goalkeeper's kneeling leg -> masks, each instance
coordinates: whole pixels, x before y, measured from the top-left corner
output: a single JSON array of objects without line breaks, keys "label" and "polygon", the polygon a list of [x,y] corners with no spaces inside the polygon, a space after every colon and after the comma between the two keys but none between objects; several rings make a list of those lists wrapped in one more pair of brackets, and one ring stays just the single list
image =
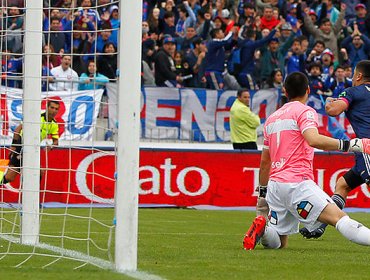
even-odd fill
[{"label": "goalkeeper's kneeling leg", "polygon": [[263,197],[258,197],[257,199],[256,212],[257,216],[263,216],[267,219],[268,219],[269,207],[265,198]]}]

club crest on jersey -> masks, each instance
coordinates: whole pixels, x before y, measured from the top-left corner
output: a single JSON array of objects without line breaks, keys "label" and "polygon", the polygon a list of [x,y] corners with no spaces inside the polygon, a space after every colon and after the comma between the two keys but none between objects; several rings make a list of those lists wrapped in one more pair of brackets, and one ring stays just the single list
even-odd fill
[{"label": "club crest on jersey", "polygon": [[340,98],[341,97],[345,97],[346,96],[346,92],[344,91],[341,93],[340,93],[338,97]]},{"label": "club crest on jersey", "polygon": [[297,211],[300,216],[304,219],[306,219],[308,216],[313,207],[313,206],[310,202],[306,201],[301,201],[297,206]]},{"label": "club crest on jersey", "polygon": [[276,211],[273,211],[271,210],[268,216],[268,218],[271,224],[276,225],[277,225],[278,219]]},{"label": "club crest on jersey", "polygon": [[314,115],[314,113],[310,111],[309,110],[306,114],[307,119],[310,120],[315,120]]}]

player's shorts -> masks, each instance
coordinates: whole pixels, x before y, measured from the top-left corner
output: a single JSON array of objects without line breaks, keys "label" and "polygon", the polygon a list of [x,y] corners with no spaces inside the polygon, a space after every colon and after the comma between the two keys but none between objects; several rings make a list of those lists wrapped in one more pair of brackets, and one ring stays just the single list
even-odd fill
[{"label": "player's shorts", "polygon": [[370,184],[370,155],[369,155],[362,153],[356,153],[355,158],[355,166],[354,166],[343,176],[347,184],[350,188],[351,189],[353,189],[360,185],[364,183]]},{"label": "player's shorts", "polygon": [[321,223],[317,221],[320,214],[329,203],[334,203],[332,199],[318,186],[311,180],[307,180],[299,183],[281,183],[273,181],[269,181],[266,199],[270,209],[269,216],[269,225],[275,229],[279,235],[290,235],[298,232],[299,228],[299,222],[303,223],[308,230],[311,231],[317,228]]}]

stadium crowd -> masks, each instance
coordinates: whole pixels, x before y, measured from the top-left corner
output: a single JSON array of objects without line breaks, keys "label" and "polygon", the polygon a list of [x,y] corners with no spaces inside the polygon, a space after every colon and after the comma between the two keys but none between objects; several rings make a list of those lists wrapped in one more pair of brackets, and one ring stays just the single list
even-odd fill
[{"label": "stadium crowd", "polygon": [[[370,28],[370,17],[367,13],[370,1],[350,0],[346,1],[324,0],[303,1],[299,0],[155,0],[143,0],[142,29],[142,84],[146,86],[187,87],[218,89],[236,89],[245,88],[253,90],[264,88],[281,88],[284,77],[292,72],[299,71],[308,74],[312,94],[324,96],[336,96],[346,87],[350,86],[352,72],[358,61],[369,58],[370,46],[369,34]],[[120,25],[118,1],[104,0],[44,0],[43,41],[43,76],[48,78],[43,83],[43,90],[57,90],[85,88],[95,88],[108,81],[116,81],[118,75],[117,60],[118,29]],[[22,75],[22,53],[24,0],[4,0],[7,6],[2,8],[1,33],[2,61],[2,85],[20,87],[22,82],[5,77]],[[53,83],[54,79],[58,80],[62,79],[79,80],[79,84]]]}]

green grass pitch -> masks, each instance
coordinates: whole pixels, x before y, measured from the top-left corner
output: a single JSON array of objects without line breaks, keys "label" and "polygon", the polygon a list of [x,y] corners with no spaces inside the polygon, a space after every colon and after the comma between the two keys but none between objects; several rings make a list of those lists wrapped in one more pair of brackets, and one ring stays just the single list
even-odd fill
[{"label": "green grass pitch", "polygon": [[[348,241],[332,228],[328,228],[324,236],[318,240],[305,240],[298,234],[290,237],[288,248],[281,250],[267,250],[258,245],[254,251],[243,251],[242,246],[242,239],[254,216],[254,212],[236,211],[216,211],[181,209],[139,209],[138,269],[165,279],[178,280],[192,279],[203,280],[210,279],[214,280],[243,279],[370,279],[370,247],[359,246]],[[44,269],[40,268],[46,263],[45,257],[34,257],[20,268],[13,268],[14,265],[25,259],[24,256],[8,256],[0,261],[0,279],[10,280],[15,279],[39,280],[44,279],[86,279],[90,280],[99,279],[132,279],[127,276],[89,266],[74,271],[71,261],[64,260]],[[107,223],[112,219],[113,209],[94,209],[94,214]],[[50,221],[44,220],[42,231],[53,233],[57,229],[58,219],[52,216]],[[70,221],[67,226],[67,231],[83,235],[84,227],[83,223]],[[350,213],[350,216],[370,227],[370,214],[362,213]],[[96,227],[95,238],[105,244],[108,235]],[[4,240],[0,239],[0,252],[3,252],[7,244]],[[80,215],[84,210],[80,209],[68,210]],[[46,210],[51,213],[60,211],[54,208],[53,210]]]}]

